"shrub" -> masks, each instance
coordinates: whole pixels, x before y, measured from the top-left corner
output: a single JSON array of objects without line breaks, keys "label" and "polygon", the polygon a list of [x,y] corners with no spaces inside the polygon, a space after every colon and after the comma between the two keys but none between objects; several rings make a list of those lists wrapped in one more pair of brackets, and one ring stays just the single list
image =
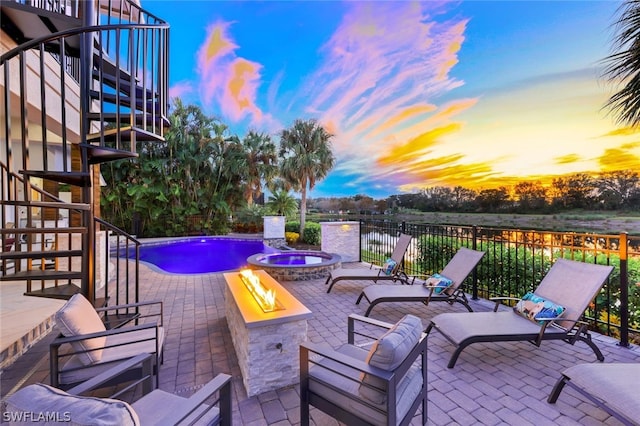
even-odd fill
[{"label": "shrub", "polygon": [[299,233],[300,229],[300,222],[298,221],[287,221],[285,224],[285,232],[292,232]]},{"label": "shrub", "polygon": [[297,243],[300,237],[299,233],[295,232],[285,232],[285,237],[287,244],[293,244]]},{"label": "shrub", "polygon": [[303,241],[308,244],[313,245],[321,245],[321,227],[319,223],[311,222],[306,222],[303,237]]}]

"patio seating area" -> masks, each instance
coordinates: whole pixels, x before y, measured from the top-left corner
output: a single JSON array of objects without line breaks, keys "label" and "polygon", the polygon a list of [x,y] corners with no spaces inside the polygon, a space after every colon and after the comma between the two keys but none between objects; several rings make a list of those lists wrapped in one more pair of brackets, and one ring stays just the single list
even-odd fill
[{"label": "patio seating area", "polygon": [[[579,341],[573,346],[559,342],[545,341],[539,348],[527,342],[479,343],[467,348],[460,356],[454,369],[446,368],[454,348],[439,332],[428,337],[428,424],[436,425],[455,424],[564,424],[621,424],[571,387],[567,387],[555,404],[547,404],[547,398],[564,370],[576,364],[597,362],[590,347]],[[225,280],[221,273],[198,275],[171,275],[159,273],[141,265],[140,301],[163,300],[166,337],[164,348],[164,362],[160,368],[160,389],[184,397],[190,396],[221,372],[232,375],[232,407],[234,425],[300,425],[300,406],[298,385],[291,386],[247,398],[226,319],[224,298]],[[347,340],[347,316],[352,313],[363,315],[368,307],[354,304],[362,289],[362,282],[345,280],[328,295],[324,279],[307,281],[281,282],[283,286],[312,311],[313,315],[308,321],[308,338],[311,342],[335,347]],[[1,397],[29,384],[40,382],[49,383],[49,343],[57,333],[56,329],[1,373]],[[408,313],[419,317],[425,328],[436,314],[450,312],[468,312],[464,305],[441,303],[425,306],[419,303],[390,302],[378,306],[371,314],[372,318],[394,323]],[[601,350],[607,362],[640,363],[640,347],[619,347],[614,339],[594,334],[594,340]],[[310,408],[311,425],[337,425],[336,421],[314,408]],[[473,311],[490,311],[494,306],[491,302],[470,300]],[[421,414],[419,409],[411,424],[420,424]],[[129,394],[134,401],[140,394]]]}]

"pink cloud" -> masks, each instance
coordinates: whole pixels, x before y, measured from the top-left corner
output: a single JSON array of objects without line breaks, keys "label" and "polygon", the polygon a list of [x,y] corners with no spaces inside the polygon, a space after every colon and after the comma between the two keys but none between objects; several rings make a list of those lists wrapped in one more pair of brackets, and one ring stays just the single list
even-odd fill
[{"label": "pink cloud", "polygon": [[207,37],[198,50],[197,57],[201,102],[206,106],[220,111],[225,118],[235,122],[248,118],[252,125],[265,125],[269,128],[274,120],[271,116],[263,114],[256,102],[258,90],[262,82],[260,73],[262,65],[236,55],[236,51],[239,47],[229,33],[231,22],[217,22],[209,27]]},{"label": "pink cloud", "polygon": [[[444,3],[432,2],[352,2],[335,32],[321,50],[324,55],[323,66],[310,76],[304,98],[314,100],[307,108],[325,123],[331,123],[336,133],[334,145],[339,162],[338,167],[344,171],[370,170],[377,153],[385,152],[392,146],[408,142],[418,135],[440,126],[451,124],[451,117],[476,104],[477,99],[451,99],[451,91],[464,83],[449,74],[458,61],[459,51],[463,43],[468,20],[440,18]],[[376,173],[383,175],[396,174],[398,170],[376,168]],[[369,160],[361,158],[363,152],[369,153]],[[439,101],[446,96],[448,102]]]}]

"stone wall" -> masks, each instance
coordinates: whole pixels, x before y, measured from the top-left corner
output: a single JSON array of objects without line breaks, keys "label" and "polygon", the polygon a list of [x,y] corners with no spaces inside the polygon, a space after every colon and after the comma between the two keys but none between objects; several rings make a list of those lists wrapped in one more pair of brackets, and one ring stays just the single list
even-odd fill
[{"label": "stone wall", "polygon": [[228,286],[225,286],[225,308],[227,322],[242,374],[244,386],[249,397],[297,383],[299,379],[299,345],[307,340],[307,320],[297,320],[276,324],[247,328]]},{"label": "stone wall", "polygon": [[355,221],[350,221],[346,222],[320,222],[322,238],[321,250],[328,253],[338,254],[341,258],[343,262],[355,262],[360,260],[360,235],[359,222]]}]

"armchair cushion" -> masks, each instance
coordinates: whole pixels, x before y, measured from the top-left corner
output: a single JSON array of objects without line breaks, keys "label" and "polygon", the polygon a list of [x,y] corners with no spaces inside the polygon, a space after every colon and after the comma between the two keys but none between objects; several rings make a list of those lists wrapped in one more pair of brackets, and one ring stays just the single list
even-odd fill
[{"label": "armchair cushion", "polygon": [[60,390],[44,384],[32,384],[21,389],[6,399],[6,408],[8,413],[23,413],[23,415],[9,416],[18,424],[28,423],[32,421],[44,424],[58,424],[62,422],[71,425],[139,425],[140,423],[137,415],[129,404],[120,400],[79,396],[71,395]]},{"label": "armchair cushion", "polygon": [[519,314],[532,321],[543,325],[545,321],[539,321],[542,319],[552,319],[560,317],[564,313],[565,309],[564,307],[544,298],[538,296],[531,292],[527,292],[522,298],[514,307],[514,311]]},{"label": "armchair cushion", "polygon": [[[84,296],[78,293],[72,296],[62,308],[56,312],[55,317],[56,323],[63,335],[67,337],[76,336],[92,333],[105,331],[106,329],[102,321],[92,305]],[[97,349],[105,346],[106,337],[99,337],[91,339],[72,343],[73,349],[78,352],[89,351],[79,354],[80,359],[83,364],[90,365],[101,361],[102,355],[102,349]]]},{"label": "armchair cushion", "polygon": [[[389,371],[396,369],[409,354],[418,342],[420,338],[423,328],[420,318],[412,315],[405,315],[401,320],[392,327],[373,344],[365,361],[373,366]],[[359,390],[360,394],[365,398],[377,404],[382,404],[386,402],[386,395],[385,382],[378,378],[369,374],[363,373],[361,377],[362,384],[360,385]]]}]

